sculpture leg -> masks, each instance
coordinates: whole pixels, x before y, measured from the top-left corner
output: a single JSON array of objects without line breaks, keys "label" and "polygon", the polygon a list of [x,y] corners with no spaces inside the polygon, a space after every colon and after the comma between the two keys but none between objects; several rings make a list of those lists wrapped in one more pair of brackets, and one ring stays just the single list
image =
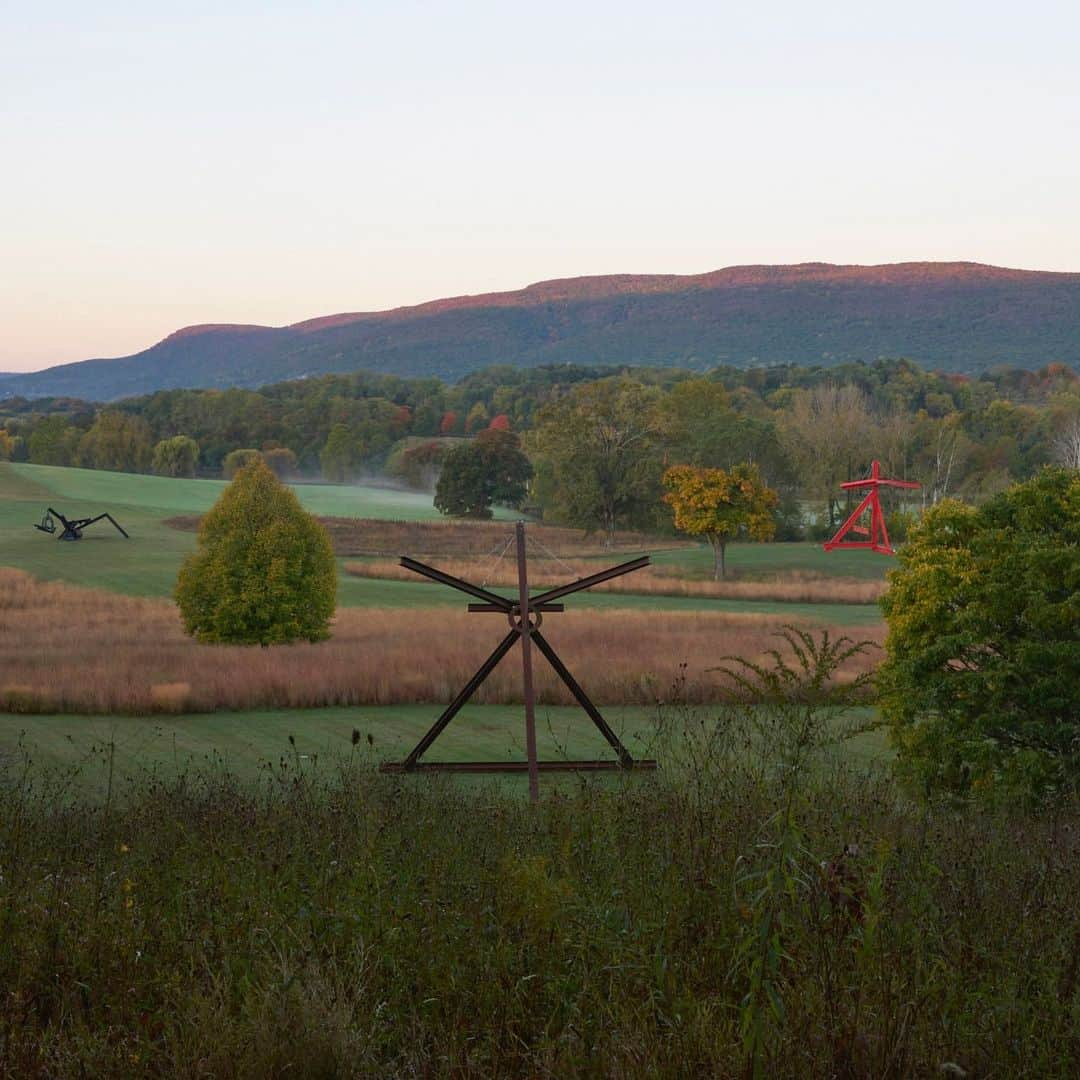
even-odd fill
[{"label": "sculpture leg", "polygon": [[555,671],[616,753],[622,766],[628,769],[634,765],[634,760],[584,691],[547,641],[539,631],[534,629],[531,636],[537,646],[547,659]]},{"label": "sculpture leg", "polygon": [[415,766],[421,757],[494,669],[514,644],[519,635],[519,631],[513,628],[436,721],[431,728],[408,756],[403,764],[406,770]]}]

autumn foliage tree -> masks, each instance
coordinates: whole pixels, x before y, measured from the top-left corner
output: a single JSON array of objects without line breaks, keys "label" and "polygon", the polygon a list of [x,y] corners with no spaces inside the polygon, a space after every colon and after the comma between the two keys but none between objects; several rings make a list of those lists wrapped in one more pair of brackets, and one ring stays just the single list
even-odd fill
[{"label": "autumn foliage tree", "polygon": [[323,526],[302,508],[294,492],[282,484],[260,457],[241,469],[200,524],[197,551],[188,558],[180,570],[175,593],[186,631],[202,642],[269,645],[302,640],[315,642],[329,636],[329,623],[336,606],[336,565],[330,540]]},{"label": "autumn foliage tree", "polygon": [[708,540],[714,551],[714,581],[724,577],[726,572],[725,556],[727,544],[741,535],[757,540],[769,540],[774,536],[776,527],[773,512],[779,501],[778,493],[764,484],[756,465],[740,463],[729,470],[678,465],[667,470],[662,480],[667,492],[665,500],[672,508],[677,528],[688,535]]}]

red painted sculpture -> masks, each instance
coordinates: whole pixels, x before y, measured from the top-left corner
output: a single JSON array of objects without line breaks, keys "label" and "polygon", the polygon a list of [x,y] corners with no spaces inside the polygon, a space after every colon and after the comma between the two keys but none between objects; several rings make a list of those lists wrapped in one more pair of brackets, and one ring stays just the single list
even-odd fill
[{"label": "red painted sculpture", "polygon": [[[896,554],[890,543],[880,502],[879,489],[885,487],[916,489],[921,486],[917,483],[880,477],[880,463],[875,459],[872,463],[870,478],[840,484],[843,489],[870,489],[858,506],[841,526],[833,538],[824,544],[824,550],[829,551],[839,548],[867,548],[882,554]],[[870,513],[869,525],[859,524],[860,520],[868,509]],[[844,539],[850,533],[867,539]]]}]

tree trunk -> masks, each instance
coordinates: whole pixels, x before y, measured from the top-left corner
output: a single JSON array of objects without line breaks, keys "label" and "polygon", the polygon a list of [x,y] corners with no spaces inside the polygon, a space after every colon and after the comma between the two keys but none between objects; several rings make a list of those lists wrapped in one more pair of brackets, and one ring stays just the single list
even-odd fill
[{"label": "tree trunk", "polygon": [[606,548],[610,549],[614,549],[615,520],[614,509],[609,507],[605,509]]},{"label": "tree trunk", "polygon": [[725,555],[726,543],[721,541],[713,541],[712,543],[714,554],[714,575],[713,580],[718,581],[726,576]]}]

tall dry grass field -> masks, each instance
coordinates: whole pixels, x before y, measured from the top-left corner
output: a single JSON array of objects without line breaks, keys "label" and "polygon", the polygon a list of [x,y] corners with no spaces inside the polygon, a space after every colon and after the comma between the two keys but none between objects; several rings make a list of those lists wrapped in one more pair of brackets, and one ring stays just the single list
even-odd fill
[{"label": "tall dry grass field", "polygon": [[[166,600],[133,598],[57,583],[40,583],[21,571],[0,569],[0,710],[25,712],[144,713],[441,702],[449,700],[506,633],[504,617],[449,610],[340,609],[329,642],[269,647],[203,646],[184,635],[175,605]],[[785,619],[739,614],[572,611],[547,618],[544,633],[595,700],[606,703],[648,703],[670,695],[672,685],[685,674],[684,696],[695,703],[715,700],[723,689],[718,674],[707,671],[728,654],[758,660],[777,643],[774,635]],[[519,669],[512,654],[477,693],[479,702],[510,703],[520,700]],[[541,658],[537,664],[537,690],[542,703],[569,704],[572,700]],[[844,679],[876,661],[873,649],[840,675]],[[867,635],[880,641],[880,629]]]},{"label": "tall dry grass field", "polygon": [[[696,597],[807,603],[875,604],[887,587],[886,582],[814,576],[801,572],[778,573],[770,580],[738,581],[715,581],[681,576],[676,568],[650,566],[593,587],[597,591],[628,594]],[[441,558],[437,567],[456,576],[498,587],[517,586],[516,568],[512,560],[493,558]],[[566,561],[530,557],[530,583],[540,587],[554,586],[597,572],[598,564],[579,559]],[[391,560],[374,559],[346,564],[345,571],[355,577],[417,582],[425,580]]]}]

